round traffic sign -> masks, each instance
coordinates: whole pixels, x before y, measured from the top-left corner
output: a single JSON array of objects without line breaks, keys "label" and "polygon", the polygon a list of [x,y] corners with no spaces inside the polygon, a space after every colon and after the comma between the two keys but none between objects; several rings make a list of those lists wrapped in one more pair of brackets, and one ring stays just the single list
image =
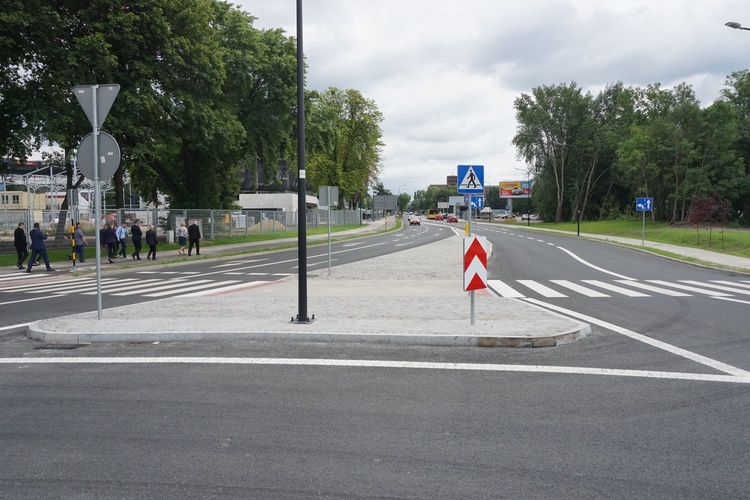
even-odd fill
[{"label": "round traffic sign", "polygon": [[[119,166],[121,157],[119,146],[113,136],[105,132],[99,132],[98,137],[98,174],[99,180],[105,180],[111,178],[114,174]],[[95,176],[94,167],[94,134],[89,132],[82,140],[79,145],[77,153],[77,164],[80,171],[86,178],[94,180]]]}]

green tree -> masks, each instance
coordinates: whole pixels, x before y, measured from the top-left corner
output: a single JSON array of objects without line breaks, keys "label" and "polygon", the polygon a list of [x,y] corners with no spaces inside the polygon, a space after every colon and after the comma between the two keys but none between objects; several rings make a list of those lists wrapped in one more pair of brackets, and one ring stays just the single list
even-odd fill
[{"label": "green tree", "polygon": [[399,209],[400,212],[405,212],[411,201],[411,196],[407,193],[402,193],[397,196],[397,205]]},{"label": "green tree", "polygon": [[376,180],[380,171],[381,151],[383,146],[380,125],[383,119],[374,102],[366,99],[356,90],[341,90],[331,87],[322,92],[311,92],[309,124],[306,128],[307,159],[308,179],[314,187],[325,185],[338,185],[342,204],[354,209],[359,204],[368,186]]},{"label": "green tree", "polygon": [[575,82],[569,85],[541,86],[533,89],[530,95],[524,94],[514,101],[518,126],[517,132],[512,142],[516,146],[519,156],[528,163],[534,165],[537,173],[537,189],[535,194],[543,198],[553,192],[555,202],[554,211],[554,222],[561,222],[564,214],[566,186],[566,176],[572,162],[575,149],[581,145],[577,143],[589,111],[590,93],[585,95]]}]

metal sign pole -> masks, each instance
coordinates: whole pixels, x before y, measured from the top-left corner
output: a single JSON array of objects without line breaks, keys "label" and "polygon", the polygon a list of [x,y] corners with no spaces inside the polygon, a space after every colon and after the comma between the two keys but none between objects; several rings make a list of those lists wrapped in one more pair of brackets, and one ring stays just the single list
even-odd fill
[{"label": "metal sign pole", "polygon": [[[475,324],[475,294],[474,290],[470,290],[470,324],[473,325]],[[471,237],[473,233],[472,222],[472,217],[471,217],[473,209],[472,206],[472,195],[469,195],[468,212],[469,213],[468,220],[469,233],[468,236]]]},{"label": "metal sign pole", "polygon": [[101,208],[100,199],[101,193],[99,175],[98,148],[99,136],[97,110],[97,100],[98,84],[92,87],[92,106],[93,111],[92,115],[93,153],[94,177],[95,193],[95,216],[96,222],[95,231],[96,254],[97,252],[96,265],[97,303],[97,316],[100,321],[102,318],[102,298],[101,275],[101,236],[100,232],[101,218]]},{"label": "metal sign pole", "polygon": [[331,186],[326,186],[327,193],[328,213],[328,249],[328,275],[331,276],[331,265],[332,261],[331,256],[332,251],[331,244],[331,217],[332,213],[331,206],[332,208],[331,195]]}]

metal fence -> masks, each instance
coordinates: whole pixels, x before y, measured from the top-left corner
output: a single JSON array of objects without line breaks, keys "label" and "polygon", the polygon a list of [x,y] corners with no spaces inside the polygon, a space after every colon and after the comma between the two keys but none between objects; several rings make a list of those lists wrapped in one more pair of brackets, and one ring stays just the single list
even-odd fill
[{"label": "metal fence", "polygon": [[[269,210],[214,210],[192,209],[185,210],[149,209],[120,209],[107,211],[97,226],[93,213],[74,210],[67,212],[62,232],[64,241],[49,242],[48,247],[70,246],[69,228],[72,221],[81,222],[85,233],[89,236],[94,236],[97,228],[106,223],[120,225],[123,221],[130,227],[135,220],[140,220],[142,229],[154,224],[160,238],[168,242],[176,241],[175,232],[183,221],[189,227],[195,220],[201,229],[202,239],[238,238],[256,235],[283,233],[296,233],[298,226],[297,212],[292,212]],[[13,232],[20,221],[25,223],[27,233],[33,226],[34,222],[40,222],[42,228],[54,232],[58,229],[59,219],[53,219],[53,214],[48,210],[8,210],[0,212],[0,254],[14,254],[13,241]],[[306,212],[306,228],[326,228],[330,217],[331,226],[354,225],[362,223],[360,210],[337,210],[313,209]],[[59,210],[55,215],[59,217]]]}]

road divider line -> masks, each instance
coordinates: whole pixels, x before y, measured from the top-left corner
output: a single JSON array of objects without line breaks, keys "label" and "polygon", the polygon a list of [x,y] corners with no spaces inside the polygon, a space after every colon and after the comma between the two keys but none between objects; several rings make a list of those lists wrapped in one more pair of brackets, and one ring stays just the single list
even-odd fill
[{"label": "road divider line", "polygon": [[590,263],[578,256],[572,252],[562,247],[558,246],[556,247],[563,251],[579,262],[591,268],[604,273],[623,279],[630,280],[635,280],[633,278],[616,273],[600,267]]},{"label": "road divider line", "polygon": [[588,323],[597,325],[633,339],[701,364],[737,377],[744,377],[750,379],[750,372],[735,367],[666,343],[636,332],[590,316],[557,306],[532,298],[519,299],[539,306]]},{"label": "road divider line", "polygon": [[198,357],[60,357],[56,358],[0,358],[0,365],[47,365],[51,364],[90,365],[142,364],[146,365],[177,364],[248,365],[316,367],[374,368],[415,370],[419,369],[457,371],[528,373],[543,373],[581,375],[609,376],[679,380],[750,384],[750,376],[737,376],[656,371],[556,366],[496,364],[432,362],[365,360],[312,359],[296,358],[232,358]]}]

